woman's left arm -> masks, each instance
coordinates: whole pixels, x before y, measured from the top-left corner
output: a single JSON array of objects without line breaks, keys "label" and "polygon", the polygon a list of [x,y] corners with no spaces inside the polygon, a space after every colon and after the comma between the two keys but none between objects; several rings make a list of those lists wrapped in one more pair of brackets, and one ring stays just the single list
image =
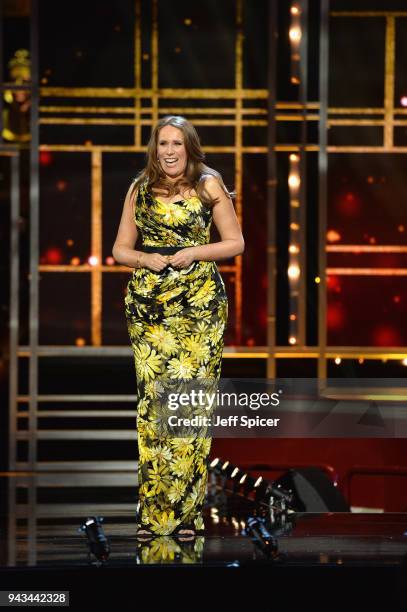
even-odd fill
[{"label": "woman's left arm", "polygon": [[213,205],[213,220],[221,238],[221,241],[204,245],[189,247],[183,249],[171,258],[176,266],[178,263],[177,259],[178,254],[182,266],[183,255],[192,261],[195,260],[203,260],[212,261],[230,258],[243,253],[245,246],[243,235],[237,218],[231,198],[227,196],[216,177],[209,177],[205,182],[205,186],[208,193],[214,198],[219,198],[218,202]]}]

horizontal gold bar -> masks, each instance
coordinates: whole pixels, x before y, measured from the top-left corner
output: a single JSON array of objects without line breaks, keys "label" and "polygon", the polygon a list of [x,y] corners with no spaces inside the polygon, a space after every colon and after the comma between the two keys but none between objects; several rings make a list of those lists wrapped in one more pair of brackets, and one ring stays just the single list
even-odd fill
[{"label": "horizontal gold bar", "polygon": [[[154,124],[152,119],[135,119],[113,118],[43,118],[39,120],[39,124],[54,125],[144,125],[146,126]],[[194,119],[194,125],[219,126],[230,126],[235,127],[236,125],[249,126],[266,126],[267,122],[263,120],[245,120],[223,119],[216,118],[212,119]]]},{"label": "horizontal gold bar", "polygon": [[[281,358],[318,358],[321,353],[318,347],[314,346],[294,347],[275,345],[273,354],[268,352],[267,347],[257,346],[251,347],[230,345],[224,347],[223,357],[234,358],[232,357],[247,358],[259,357],[266,358],[270,357]],[[327,346],[325,353],[328,358],[333,359],[337,357],[344,359],[379,359],[402,360],[407,358],[407,348],[390,346],[386,347],[364,346]],[[39,345],[38,350],[38,356],[63,356],[67,355],[80,357],[92,355],[102,356],[127,355],[131,353],[131,346],[96,347],[90,346],[79,347],[72,345],[52,345],[51,347]],[[30,346],[19,346],[18,351],[18,357],[30,357]]]},{"label": "horizontal gold bar", "polygon": [[301,121],[305,120],[310,121],[318,121],[320,116],[316,115],[306,115],[306,116],[290,114],[292,115],[281,115],[277,114],[274,118],[278,121]]},{"label": "horizontal gold bar", "polygon": [[390,253],[407,253],[407,247],[399,245],[329,245],[325,248],[327,252],[348,253]]},{"label": "horizontal gold bar", "polygon": [[[81,152],[92,152],[96,151],[107,152],[136,152],[145,153],[147,147],[131,145],[127,146],[121,145],[95,145],[91,144],[75,145],[59,145],[43,144],[38,148],[42,151]],[[407,153],[407,146],[395,146],[387,148],[380,146],[327,146],[327,153],[375,153],[379,154],[386,153]],[[264,146],[244,146],[240,147],[230,146],[204,146],[203,151],[211,153],[227,153],[234,154],[238,151],[242,153],[264,154],[268,154],[268,148]],[[318,145],[308,145],[304,147],[293,144],[287,145],[277,145],[272,149],[277,152],[297,152],[301,150],[316,152],[320,150]]]},{"label": "horizontal gold bar", "polygon": [[257,99],[255,98],[266,99],[269,95],[268,89],[238,89],[234,88],[226,89],[205,89],[201,88],[191,89],[157,89],[157,90],[137,88],[115,88],[79,87],[40,87],[40,97],[80,97],[84,98],[88,97],[99,98],[133,98],[137,97],[149,99],[154,96],[159,98],[178,99]]},{"label": "horizontal gold bar", "polygon": [[[83,152],[86,151],[90,153],[95,151],[108,152],[118,152],[122,153],[127,152],[146,152],[146,146],[126,145],[95,145],[91,144],[75,145],[59,145],[43,144],[38,148],[43,151]],[[267,147],[255,146],[235,147],[237,146],[203,146],[202,148],[205,152],[216,153],[228,153],[235,154],[237,150],[246,153],[262,153],[266,154],[268,150]],[[312,145],[305,150],[318,150],[316,145]],[[295,147],[289,146],[288,150],[299,150],[299,147]]]},{"label": "horizontal gold bar", "polygon": [[384,108],[374,107],[370,108],[358,107],[332,107],[327,109],[330,114],[384,114]]},{"label": "horizontal gold bar", "polygon": [[407,268],[352,268],[326,268],[326,274],[338,275],[347,276],[407,276]]},{"label": "horizontal gold bar", "polygon": [[318,102],[308,102],[304,104],[297,102],[277,102],[275,106],[277,110],[278,109],[283,109],[287,110],[291,109],[293,110],[314,109],[319,109],[320,107],[320,103]]},{"label": "horizontal gold bar", "polygon": [[[137,112],[133,107],[115,107],[73,106],[48,106],[44,105],[39,107],[40,112],[50,112],[61,113],[65,112],[74,113],[90,113],[101,114],[105,113],[120,114],[126,114],[137,115],[135,114],[147,115],[152,113],[152,107],[144,107]],[[180,113],[193,115],[200,114],[209,114],[232,115],[236,114],[236,108],[230,108],[207,107],[197,108],[169,107],[160,107],[160,112],[167,113]],[[261,108],[245,108],[243,107],[239,113],[243,115],[253,115],[260,114],[264,115],[268,113],[267,109]]]},{"label": "horizontal gold bar", "polygon": [[327,123],[328,123],[328,127],[335,125],[350,126],[364,125],[368,126],[379,125],[385,125],[385,119],[329,119]]}]

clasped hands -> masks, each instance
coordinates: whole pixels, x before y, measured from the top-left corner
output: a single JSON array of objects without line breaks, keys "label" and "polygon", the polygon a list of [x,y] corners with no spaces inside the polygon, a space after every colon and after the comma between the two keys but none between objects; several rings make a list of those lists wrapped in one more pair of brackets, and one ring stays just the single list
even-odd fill
[{"label": "clasped hands", "polygon": [[194,247],[187,247],[182,249],[171,255],[163,255],[159,253],[143,253],[140,263],[141,267],[147,267],[152,270],[158,272],[165,268],[168,264],[175,268],[187,268],[195,260]]}]

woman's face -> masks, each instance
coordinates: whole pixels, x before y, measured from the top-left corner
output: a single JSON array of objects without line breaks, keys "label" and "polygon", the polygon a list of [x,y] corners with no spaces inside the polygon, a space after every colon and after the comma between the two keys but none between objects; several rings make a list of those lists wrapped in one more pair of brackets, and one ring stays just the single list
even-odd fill
[{"label": "woman's face", "polygon": [[157,154],[160,165],[162,169],[170,180],[175,180],[184,174],[187,163],[187,154],[184,142],[183,132],[179,129],[170,125],[168,125],[160,129],[158,136],[157,147]]}]

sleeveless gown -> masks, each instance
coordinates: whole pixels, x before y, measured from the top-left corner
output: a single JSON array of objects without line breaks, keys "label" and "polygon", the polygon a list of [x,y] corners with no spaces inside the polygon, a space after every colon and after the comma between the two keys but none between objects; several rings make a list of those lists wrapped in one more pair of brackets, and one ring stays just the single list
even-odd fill
[{"label": "sleeveless gown", "polygon": [[[203,532],[204,525],[202,511],[205,500],[211,439],[210,435],[198,436],[196,432],[184,437],[163,434],[157,407],[157,381],[161,380],[194,382],[200,379],[219,380],[228,314],[228,301],[224,283],[214,261],[195,260],[188,268],[174,268],[169,264],[159,273],[146,268],[135,269],[127,286],[125,310],[128,331],[133,351],[137,384],[137,434],[139,455],[138,472],[138,526],[159,535],[168,535],[182,528],[192,528],[198,533]],[[170,203],[164,203],[150,192],[144,183],[139,187],[135,205],[135,221],[144,246],[177,246],[181,248],[209,244],[212,211],[196,196]]]}]

